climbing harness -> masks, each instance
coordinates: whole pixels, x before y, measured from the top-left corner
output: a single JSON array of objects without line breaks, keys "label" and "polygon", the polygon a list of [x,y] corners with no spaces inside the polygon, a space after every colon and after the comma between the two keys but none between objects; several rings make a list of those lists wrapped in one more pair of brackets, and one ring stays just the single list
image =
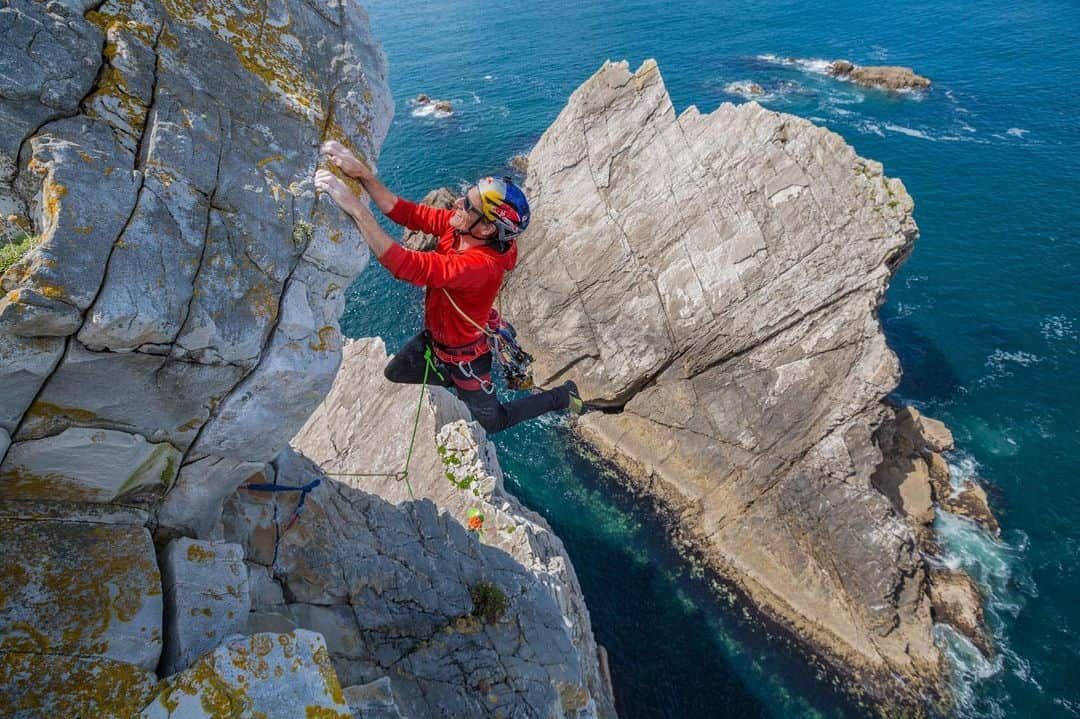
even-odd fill
[{"label": "climbing harness", "polygon": [[[523,390],[536,389],[530,368],[534,358],[520,346],[516,339],[516,331],[509,322],[502,318],[498,311],[492,308],[485,326],[480,325],[462,310],[444,287],[443,292],[453,308],[485,337],[493,356],[502,364],[509,388]],[[468,377],[476,377],[471,371],[471,363],[467,372],[459,360],[459,368]],[[481,383],[481,387],[489,394],[493,391],[483,387],[484,381],[477,378]]]}]

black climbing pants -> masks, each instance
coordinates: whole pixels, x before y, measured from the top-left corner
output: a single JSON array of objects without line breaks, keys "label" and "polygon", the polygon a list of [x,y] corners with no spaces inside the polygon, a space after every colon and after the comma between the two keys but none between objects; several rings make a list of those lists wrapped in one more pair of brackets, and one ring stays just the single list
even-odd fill
[{"label": "black climbing pants", "polygon": [[[477,378],[485,379],[490,389],[492,356],[489,352],[464,365],[466,372],[459,365],[451,365],[436,358],[433,350],[432,357],[442,379],[433,371],[428,371],[428,384],[454,388],[458,396],[469,408],[473,416],[489,435],[551,411],[566,409],[570,401],[569,389],[562,386],[542,391],[501,405],[493,390],[490,394],[482,388],[474,389],[468,388],[477,384]],[[423,382],[425,370],[425,350],[432,342],[429,333],[425,330],[411,339],[388,363],[384,370],[385,378],[395,383],[418,384]]]}]

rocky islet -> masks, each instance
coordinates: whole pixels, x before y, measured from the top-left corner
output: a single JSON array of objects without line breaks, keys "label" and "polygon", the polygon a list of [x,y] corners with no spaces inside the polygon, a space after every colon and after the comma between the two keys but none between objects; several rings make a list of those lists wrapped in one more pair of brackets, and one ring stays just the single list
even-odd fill
[{"label": "rocky islet", "polygon": [[[530,154],[527,192],[532,199],[533,225],[523,240],[530,248],[503,289],[504,312],[533,343],[538,383],[547,385],[570,377],[607,412],[587,414],[577,425],[578,433],[626,469],[644,491],[660,499],[675,519],[673,530],[752,599],[867,691],[913,708],[948,694],[947,669],[932,636],[934,596],[928,566],[935,503],[950,505],[931,485],[930,468],[948,484],[943,426],[886,403],[900,375],[897,360],[885,344],[876,314],[891,275],[910,252],[917,234],[909,194],[877,164],[859,157],[840,137],[797,117],[768,111],[753,103],[721,106],[706,116],[692,106],[677,116],[655,63],[649,60],[633,73],[625,63],[607,63],[572,95],[569,103]],[[980,598],[954,591],[973,612]]]}]

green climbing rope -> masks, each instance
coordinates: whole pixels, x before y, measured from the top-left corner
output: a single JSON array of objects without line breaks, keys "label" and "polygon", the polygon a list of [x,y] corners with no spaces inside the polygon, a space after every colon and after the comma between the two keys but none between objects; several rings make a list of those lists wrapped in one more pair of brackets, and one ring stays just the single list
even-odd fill
[{"label": "green climbing rope", "polygon": [[446,381],[442,374],[434,363],[432,349],[429,344],[425,350],[425,369],[415,415],[413,428],[409,444],[404,470],[397,473],[369,473],[335,472],[323,471],[327,476],[340,476],[367,477],[371,476],[400,477],[404,479],[411,500],[416,500],[412,489],[408,474],[414,447],[424,395],[429,375],[433,370],[440,380]]}]

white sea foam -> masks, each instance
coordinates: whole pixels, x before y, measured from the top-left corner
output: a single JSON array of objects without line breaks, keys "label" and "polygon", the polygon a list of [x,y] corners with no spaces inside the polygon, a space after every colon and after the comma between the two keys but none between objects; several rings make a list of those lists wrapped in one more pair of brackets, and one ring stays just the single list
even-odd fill
[{"label": "white sea foam", "polygon": [[885,128],[893,132],[925,140],[934,141],[934,138],[919,130],[890,123],[885,124]]},{"label": "white sea foam", "polygon": [[859,131],[877,135],[881,137],[885,137],[885,133],[879,125],[873,122],[864,120],[857,123],[856,127]]},{"label": "white sea foam", "polygon": [[734,95],[740,96],[750,100],[761,101],[772,97],[771,93],[766,93],[760,85],[749,80],[740,80],[728,83],[724,87],[724,92]]},{"label": "white sea foam", "polygon": [[949,455],[950,482],[954,494],[963,488],[968,481],[976,481],[979,476],[980,465],[974,456],[963,450],[957,450]]},{"label": "white sea foam", "polygon": [[1063,315],[1047,316],[1040,324],[1040,331],[1043,337],[1049,341],[1063,340],[1073,342],[1077,339],[1077,333],[1072,319]]},{"label": "white sea foam", "polygon": [[1029,130],[1021,128],[1016,127],[1012,127],[1005,131],[1008,135],[1020,138],[1029,133]]},{"label": "white sea foam", "polygon": [[415,107],[410,114],[414,117],[425,117],[444,118],[452,116],[453,112],[448,112],[444,110],[437,110],[432,103]]},{"label": "white sea foam", "polygon": [[827,75],[832,61],[823,59],[813,58],[806,59],[789,57],[783,58],[773,54],[763,54],[756,56],[759,60],[773,64],[794,66],[805,71],[820,74]]},{"label": "white sea foam", "polygon": [[1000,349],[996,349],[987,358],[984,365],[996,372],[1007,372],[1007,365],[1013,364],[1025,367],[1031,366],[1040,362],[1041,358],[1034,354],[1020,350],[1016,351],[1008,351]]},{"label": "white sea foam", "polygon": [[479,96],[476,92],[470,92],[471,96],[473,97],[474,101],[475,104],[479,104],[482,102],[480,97]]},{"label": "white sea foam", "polygon": [[[979,687],[982,683],[1006,669],[1023,681],[1039,687],[1032,673],[1030,663],[1013,651],[1004,632],[1005,616],[1016,617],[1023,609],[1027,600],[1038,596],[1037,587],[1026,573],[1023,561],[1028,547],[1027,536],[1020,532],[1012,544],[995,539],[969,519],[939,511],[935,523],[935,531],[943,551],[938,563],[954,569],[962,569],[976,580],[984,593],[987,625],[999,654],[991,660],[986,659],[968,640],[946,625],[934,625],[934,638],[949,662],[953,676],[957,715],[964,718],[1009,716],[1007,709],[984,694]],[[973,477],[979,464],[971,457],[958,452],[951,457],[950,467],[953,483]]]}]

